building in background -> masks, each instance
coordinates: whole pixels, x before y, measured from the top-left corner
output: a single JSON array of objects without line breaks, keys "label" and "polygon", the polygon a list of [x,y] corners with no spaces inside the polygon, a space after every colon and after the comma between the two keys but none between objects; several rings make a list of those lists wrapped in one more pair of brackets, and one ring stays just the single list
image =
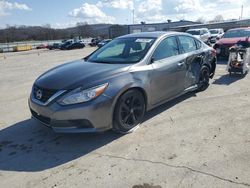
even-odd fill
[{"label": "building in background", "polygon": [[171,22],[169,19],[168,22],[160,23],[152,23],[148,24],[144,22],[140,24],[126,25],[116,25],[110,26],[109,31],[109,38],[114,38],[123,35],[133,33],[143,32],[162,31],[175,31],[184,32],[189,29],[200,28],[209,28],[207,29],[223,28],[225,32],[229,29],[243,27],[250,27],[250,19],[246,19],[244,20],[237,20],[227,21],[215,23],[208,23],[202,24],[198,22],[195,22],[186,20],[182,20],[174,22]]},{"label": "building in background", "polygon": [[189,21],[187,20],[183,20],[172,22],[170,21],[172,20],[168,20],[168,22],[160,23],[154,23],[148,24],[144,22],[143,22],[140,24],[138,24],[128,25],[129,29],[129,33],[147,32],[158,31],[167,31],[171,29],[171,28],[175,28],[175,27],[188,25],[199,24],[198,22]]},{"label": "building in background", "polygon": [[250,27],[250,19],[243,19],[245,20],[240,20],[226,21],[214,23],[196,24],[192,24],[179,26],[175,27],[171,27],[170,30],[182,32],[184,32],[189,29],[202,28],[214,29],[219,28],[223,28],[225,32],[226,31],[230,29],[244,27]]}]

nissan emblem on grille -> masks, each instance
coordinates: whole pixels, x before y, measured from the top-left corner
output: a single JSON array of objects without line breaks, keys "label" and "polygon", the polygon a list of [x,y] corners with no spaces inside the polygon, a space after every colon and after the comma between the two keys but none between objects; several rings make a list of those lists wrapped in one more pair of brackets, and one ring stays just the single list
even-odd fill
[{"label": "nissan emblem on grille", "polygon": [[38,100],[42,99],[42,91],[40,89],[36,91],[36,97]]}]

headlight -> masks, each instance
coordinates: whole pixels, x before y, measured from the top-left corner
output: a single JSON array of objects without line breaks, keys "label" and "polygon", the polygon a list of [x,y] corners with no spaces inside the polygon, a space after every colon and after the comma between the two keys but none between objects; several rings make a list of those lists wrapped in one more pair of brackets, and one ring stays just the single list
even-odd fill
[{"label": "headlight", "polygon": [[58,101],[60,103],[58,104],[65,105],[74,104],[86,102],[94,99],[99,96],[104,92],[108,85],[108,83],[100,85],[99,86],[93,87],[89,89],[83,90],[81,87],[74,90],[65,95],[62,99]]}]

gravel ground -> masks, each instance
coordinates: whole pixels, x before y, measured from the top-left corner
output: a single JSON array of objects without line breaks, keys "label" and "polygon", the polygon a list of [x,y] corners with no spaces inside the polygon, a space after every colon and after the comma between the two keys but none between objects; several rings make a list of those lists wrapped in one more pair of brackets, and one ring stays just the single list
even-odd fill
[{"label": "gravel ground", "polygon": [[30,113],[28,108],[27,101],[33,82],[44,71],[62,63],[81,58],[90,53],[94,48],[86,48],[81,50],[65,51],[55,51],[41,50],[25,52],[0,54],[0,167],[0,187],[28,187],[99,187],[158,188],[193,187],[197,188],[208,187],[228,188],[233,187],[250,187],[250,79],[249,75],[243,78],[239,76],[228,77],[225,62],[218,62],[216,74],[209,87],[205,92],[188,94],[161,106],[147,113],[144,123],[133,134],[119,135],[111,131],[97,134],[83,134],[71,135],[55,134],[49,129],[30,119]]}]

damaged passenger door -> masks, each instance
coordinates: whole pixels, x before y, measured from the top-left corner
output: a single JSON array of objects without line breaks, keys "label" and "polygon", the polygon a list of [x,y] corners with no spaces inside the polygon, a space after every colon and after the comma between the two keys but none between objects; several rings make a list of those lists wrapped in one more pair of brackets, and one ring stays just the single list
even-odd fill
[{"label": "damaged passenger door", "polygon": [[176,36],[172,36],[166,38],[162,40],[155,50],[152,57],[153,63],[152,61],[152,66],[153,70],[151,76],[151,90],[153,98],[152,101],[153,104],[156,104],[167,99],[173,98],[175,96],[179,94],[184,90],[184,86],[186,74],[186,65],[185,58],[180,52]]},{"label": "damaged passenger door", "polygon": [[195,39],[192,37],[184,35],[181,35],[177,37],[180,45],[181,51],[186,57],[186,67],[187,69],[185,83],[185,89],[189,89],[189,88],[194,86],[198,83],[199,79],[200,70],[202,66],[203,61],[205,54],[206,53],[202,51],[202,43],[196,39]]}]

